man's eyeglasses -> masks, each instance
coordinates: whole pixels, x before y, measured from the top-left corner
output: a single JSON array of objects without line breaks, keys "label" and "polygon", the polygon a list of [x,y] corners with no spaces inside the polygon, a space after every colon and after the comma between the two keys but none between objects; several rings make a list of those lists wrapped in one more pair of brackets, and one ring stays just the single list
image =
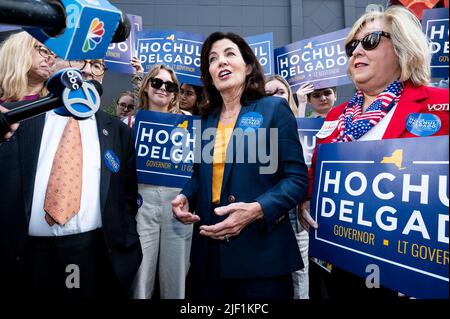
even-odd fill
[{"label": "man's eyeglasses", "polygon": [[102,76],[105,72],[107,69],[105,65],[101,62],[96,60],[76,60],[72,61],[69,61],[69,65],[74,68],[81,70],[85,68],[86,64],[89,64],[91,69],[92,74],[96,75],[97,76]]},{"label": "man's eyeglasses", "polygon": [[48,58],[49,56],[56,57],[56,55],[51,51],[44,46],[42,45],[37,45],[38,44],[34,45],[34,47],[43,58]]},{"label": "man's eyeglasses", "polygon": [[360,43],[361,43],[364,50],[372,50],[376,48],[379,44],[382,36],[383,36],[389,39],[391,38],[390,34],[386,32],[382,31],[375,31],[370,33],[365,36],[360,40],[355,39],[349,42],[345,47],[346,53],[348,57],[351,57],[354,51]]},{"label": "man's eyeglasses", "polygon": [[160,89],[164,83],[166,91],[171,93],[178,92],[178,86],[176,83],[169,81],[164,81],[161,79],[155,77],[151,77],[153,78],[150,78],[150,84],[152,88],[156,89]]}]

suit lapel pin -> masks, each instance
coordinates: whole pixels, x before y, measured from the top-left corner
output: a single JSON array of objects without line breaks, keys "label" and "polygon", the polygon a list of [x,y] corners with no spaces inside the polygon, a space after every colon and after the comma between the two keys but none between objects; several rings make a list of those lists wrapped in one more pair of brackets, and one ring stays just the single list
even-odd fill
[{"label": "suit lapel pin", "polygon": [[107,129],[103,129],[102,131],[104,136],[108,136],[109,135],[109,131]]}]

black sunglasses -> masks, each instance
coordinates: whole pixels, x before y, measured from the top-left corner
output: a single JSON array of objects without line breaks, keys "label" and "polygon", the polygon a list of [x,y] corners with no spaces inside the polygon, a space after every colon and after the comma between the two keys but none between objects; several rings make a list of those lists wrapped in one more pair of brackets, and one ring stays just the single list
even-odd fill
[{"label": "black sunglasses", "polygon": [[383,36],[389,39],[391,38],[390,34],[386,32],[382,31],[375,31],[370,33],[365,36],[360,40],[355,39],[351,41],[345,46],[345,50],[348,57],[351,57],[354,51],[360,43],[361,43],[364,50],[372,50],[376,48],[380,42],[382,36]]},{"label": "black sunglasses", "polygon": [[163,80],[158,78],[152,77],[150,80],[151,87],[156,89],[160,89],[164,83],[166,91],[171,93],[178,92],[178,86],[176,83],[169,81],[163,81]]}]

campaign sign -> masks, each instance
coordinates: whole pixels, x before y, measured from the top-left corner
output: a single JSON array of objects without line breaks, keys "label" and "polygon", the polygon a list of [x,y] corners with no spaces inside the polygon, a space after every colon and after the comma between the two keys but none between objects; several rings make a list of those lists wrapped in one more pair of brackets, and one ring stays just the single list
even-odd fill
[{"label": "campaign sign", "polygon": [[195,133],[194,120],[199,118],[194,116],[164,113],[142,110],[137,113],[134,126],[136,154],[136,163],[138,179],[139,183],[182,188],[191,175],[194,159]]},{"label": "campaign sign", "polygon": [[[311,213],[320,226],[310,236],[310,254],[364,278],[371,283],[381,285],[410,296],[418,298],[449,298],[449,201],[448,192],[449,160],[449,136],[427,137],[326,144],[319,146],[315,174]],[[429,151],[432,144],[433,151]]]},{"label": "campaign sign", "polygon": [[195,85],[202,86],[200,67],[200,60],[201,50],[205,37],[199,34],[175,31],[169,31],[154,30],[150,31],[137,32],[137,46],[138,56],[146,73],[154,66],[158,64],[163,64],[173,69],[180,83],[187,83]]},{"label": "campaign sign", "polygon": [[295,90],[303,83],[308,82],[312,83],[316,89],[333,86],[337,86],[352,83],[347,74],[348,59],[345,52],[344,41],[351,28],[347,28],[338,31],[307,39],[303,40],[275,49],[274,53],[275,59],[275,72],[287,80],[291,87]]},{"label": "campaign sign", "polygon": [[436,8],[438,9],[424,10],[422,24],[423,31],[430,40],[430,44],[432,53],[431,69],[433,77],[449,78],[449,15],[448,8]]},{"label": "campaign sign", "polygon": [[137,55],[135,46],[136,44],[136,33],[142,30],[142,17],[135,15],[127,14],[130,21],[131,27],[130,34],[126,41],[119,43],[111,43],[108,48],[108,50],[104,58],[107,68],[112,71],[117,72],[131,74],[135,74],[135,69],[131,66],[130,62],[132,57]]},{"label": "campaign sign", "polygon": [[311,165],[311,161],[313,154],[314,150],[316,147],[316,135],[320,130],[324,122],[324,118],[296,118],[297,122],[298,131],[299,137],[303,150],[303,154],[305,162],[308,167]]},{"label": "campaign sign", "polygon": [[273,66],[273,33],[267,33],[263,34],[244,38],[252,49],[259,61],[264,70],[264,75],[270,75],[274,73]]}]

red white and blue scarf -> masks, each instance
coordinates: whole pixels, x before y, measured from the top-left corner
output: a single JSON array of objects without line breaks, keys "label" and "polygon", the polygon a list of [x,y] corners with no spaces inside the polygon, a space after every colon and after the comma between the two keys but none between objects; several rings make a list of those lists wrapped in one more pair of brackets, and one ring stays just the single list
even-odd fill
[{"label": "red white and blue scarf", "polygon": [[346,106],[343,113],[339,116],[337,128],[339,132],[337,137],[331,142],[349,142],[357,140],[366,133],[374,126],[391,110],[393,106],[397,104],[403,90],[402,84],[398,81],[394,81],[382,92],[380,93],[367,109],[366,112],[362,113],[362,107],[364,100],[364,96],[360,90],[357,91]]}]

